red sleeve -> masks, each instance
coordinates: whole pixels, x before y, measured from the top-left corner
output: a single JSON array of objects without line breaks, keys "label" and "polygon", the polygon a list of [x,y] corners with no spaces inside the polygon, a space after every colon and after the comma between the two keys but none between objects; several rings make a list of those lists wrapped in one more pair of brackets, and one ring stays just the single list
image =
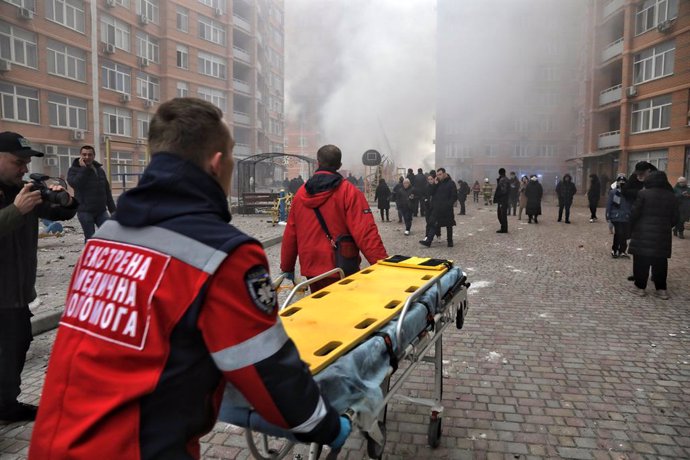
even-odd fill
[{"label": "red sleeve", "polygon": [[293,199],[293,206],[289,214],[286,226],[283,235],[283,239],[281,243],[281,256],[280,269],[284,272],[294,272],[298,253],[296,232],[295,225],[295,215],[297,211],[296,207],[299,206]]},{"label": "red sleeve", "polygon": [[344,190],[346,221],[350,233],[353,237],[358,247],[369,263],[373,264],[380,260],[388,257],[388,255],[382,241],[372,213],[369,205],[363,193],[351,185]]}]

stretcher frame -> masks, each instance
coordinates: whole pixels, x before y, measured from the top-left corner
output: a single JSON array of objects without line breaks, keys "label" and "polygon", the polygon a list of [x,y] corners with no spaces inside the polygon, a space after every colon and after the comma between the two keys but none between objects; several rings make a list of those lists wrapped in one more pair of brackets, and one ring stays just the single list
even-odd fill
[{"label": "stretcher frame", "polygon": [[[412,293],[407,299],[397,318],[396,333],[396,344],[400,344],[404,319],[414,302],[436,284],[436,303],[444,307],[433,315],[433,319],[403,350],[395,350],[398,363],[408,362],[400,375],[395,376],[396,369],[390,364],[382,385],[384,397],[373,412],[377,419],[373,424],[368,423],[365,427],[357,413],[348,408],[345,415],[351,419],[353,431],[356,427],[363,433],[367,443],[367,453],[370,458],[377,459],[382,458],[386,441],[385,424],[388,404],[392,398],[431,408],[430,412],[427,439],[430,447],[435,448],[439,446],[442,430],[443,404],[443,356],[442,337],[445,330],[454,322],[457,329],[462,329],[468,308],[467,292],[470,286],[466,273],[462,272],[461,278],[443,295],[441,291],[441,276],[432,279]],[[424,362],[434,365],[433,398],[424,398],[407,396],[398,393],[408,378],[416,369],[419,364]],[[269,446],[269,435],[257,432],[263,453],[259,451],[253,431],[246,427],[245,432],[248,447],[254,458],[264,460],[284,458],[294,448],[295,442],[286,440],[283,446],[276,450]],[[306,280],[295,285],[279,309],[281,311],[288,307],[295,295],[313,283],[335,275],[344,278],[344,272],[339,268],[335,268],[316,277]],[[316,460],[321,456],[323,446],[312,442],[308,455],[309,460]],[[337,459],[338,451],[330,451],[326,459]],[[279,286],[283,280],[283,274],[274,281],[274,286]],[[427,356],[433,346],[435,356]],[[301,459],[301,454],[294,457]]]}]

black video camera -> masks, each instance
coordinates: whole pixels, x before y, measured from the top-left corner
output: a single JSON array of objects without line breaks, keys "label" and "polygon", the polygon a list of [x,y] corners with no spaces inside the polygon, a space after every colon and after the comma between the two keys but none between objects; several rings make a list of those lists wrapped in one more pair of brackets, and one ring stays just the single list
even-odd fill
[{"label": "black video camera", "polygon": [[32,184],[31,191],[39,190],[43,201],[60,205],[60,206],[67,207],[70,201],[70,195],[65,191],[55,191],[50,189],[45,183],[46,180],[50,179],[50,176],[37,173],[33,173],[29,176]]}]

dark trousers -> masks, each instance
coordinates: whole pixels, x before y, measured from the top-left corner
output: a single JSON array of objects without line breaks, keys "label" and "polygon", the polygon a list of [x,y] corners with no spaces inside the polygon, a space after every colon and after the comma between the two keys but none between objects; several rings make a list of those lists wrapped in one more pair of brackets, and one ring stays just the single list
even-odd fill
[{"label": "dark trousers", "polygon": [[405,208],[401,210],[403,219],[405,226],[405,228],[408,232],[411,228],[412,220],[412,210],[409,208]]},{"label": "dark trousers", "polygon": [[[389,209],[380,209],[381,220],[384,221],[389,221]],[[385,213],[385,218],[384,216]]]},{"label": "dark trousers", "polygon": [[106,210],[101,213],[78,212],[77,215],[79,221],[82,227],[84,234],[85,241],[89,239],[94,235],[96,226],[100,228],[109,216]]},{"label": "dark trousers", "polygon": [[634,284],[641,289],[646,289],[650,267],[652,271],[652,278],[657,290],[667,290],[668,259],[664,257],[653,257],[633,255],[633,274],[635,279]]},{"label": "dark trousers", "polygon": [[599,201],[595,201],[589,200],[589,207],[591,215],[590,218],[593,219],[597,219],[596,213],[598,202]]},{"label": "dark trousers", "polygon": [[674,228],[676,232],[680,235],[683,235],[684,231],[685,219],[681,217],[678,221]]},{"label": "dark trousers", "polygon": [[518,203],[518,196],[511,196],[509,206],[508,213],[509,215],[512,209],[512,216],[516,216],[517,207]]},{"label": "dark trousers", "polygon": [[562,219],[563,215],[563,211],[565,210],[565,221],[568,222],[570,221],[570,213],[571,205],[572,203],[565,204],[563,203],[559,203],[558,219],[559,223]]},{"label": "dark trousers", "polygon": [[474,203],[478,203],[479,201],[479,193],[478,191],[474,191],[473,194],[473,199]]},{"label": "dark trousers", "polygon": [[466,208],[465,201],[467,200],[459,200],[460,208],[460,215],[465,215],[466,213]]},{"label": "dark trousers", "polygon": [[420,199],[416,198],[416,197],[410,200],[411,207],[411,211],[413,216],[417,216],[419,212]]},{"label": "dark trousers", "polygon": [[[431,243],[436,235],[440,237],[440,227],[430,222],[427,226],[426,235],[426,240]],[[448,246],[453,245],[453,237],[452,226],[446,226],[446,231]]]},{"label": "dark trousers", "polygon": [[509,204],[506,202],[497,202],[497,216],[501,227],[501,231],[508,231],[508,221],[507,217]]},{"label": "dark trousers", "polygon": [[620,254],[625,253],[627,249],[627,241],[629,237],[629,222],[612,222],[614,229],[613,243],[612,247],[612,251],[616,252]]},{"label": "dark trousers", "polygon": [[28,305],[24,308],[0,309],[0,410],[16,403],[17,397],[20,393],[21,377],[30,343],[32,341],[31,324],[30,319],[31,315]]}]

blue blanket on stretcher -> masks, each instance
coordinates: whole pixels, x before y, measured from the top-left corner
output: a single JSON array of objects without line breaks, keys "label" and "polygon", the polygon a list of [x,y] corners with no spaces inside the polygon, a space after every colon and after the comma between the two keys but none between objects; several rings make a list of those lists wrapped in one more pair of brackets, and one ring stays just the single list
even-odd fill
[{"label": "blue blanket on stretcher", "polygon": [[[380,335],[372,336],[328,366],[314,377],[325,396],[336,410],[343,414],[348,409],[354,409],[363,420],[375,420],[374,410],[384,400],[381,385],[385,378],[390,364],[390,355],[386,344],[382,335],[388,335],[392,341],[393,349],[400,350],[410,344],[427,326],[427,318],[429,313],[433,314],[441,312],[444,306],[437,301],[438,284],[434,284],[412,304],[402,325],[401,346],[397,343],[396,330],[399,316],[395,317],[378,331]],[[226,392],[219,416],[219,420],[241,426],[247,426],[248,414],[245,402],[231,400],[228,395],[237,392]],[[453,267],[440,278],[440,289],[443,297],[459,280],[463,275],[461,268]],[[251,427],[270,434],[270,428],[257,421]]]}]

